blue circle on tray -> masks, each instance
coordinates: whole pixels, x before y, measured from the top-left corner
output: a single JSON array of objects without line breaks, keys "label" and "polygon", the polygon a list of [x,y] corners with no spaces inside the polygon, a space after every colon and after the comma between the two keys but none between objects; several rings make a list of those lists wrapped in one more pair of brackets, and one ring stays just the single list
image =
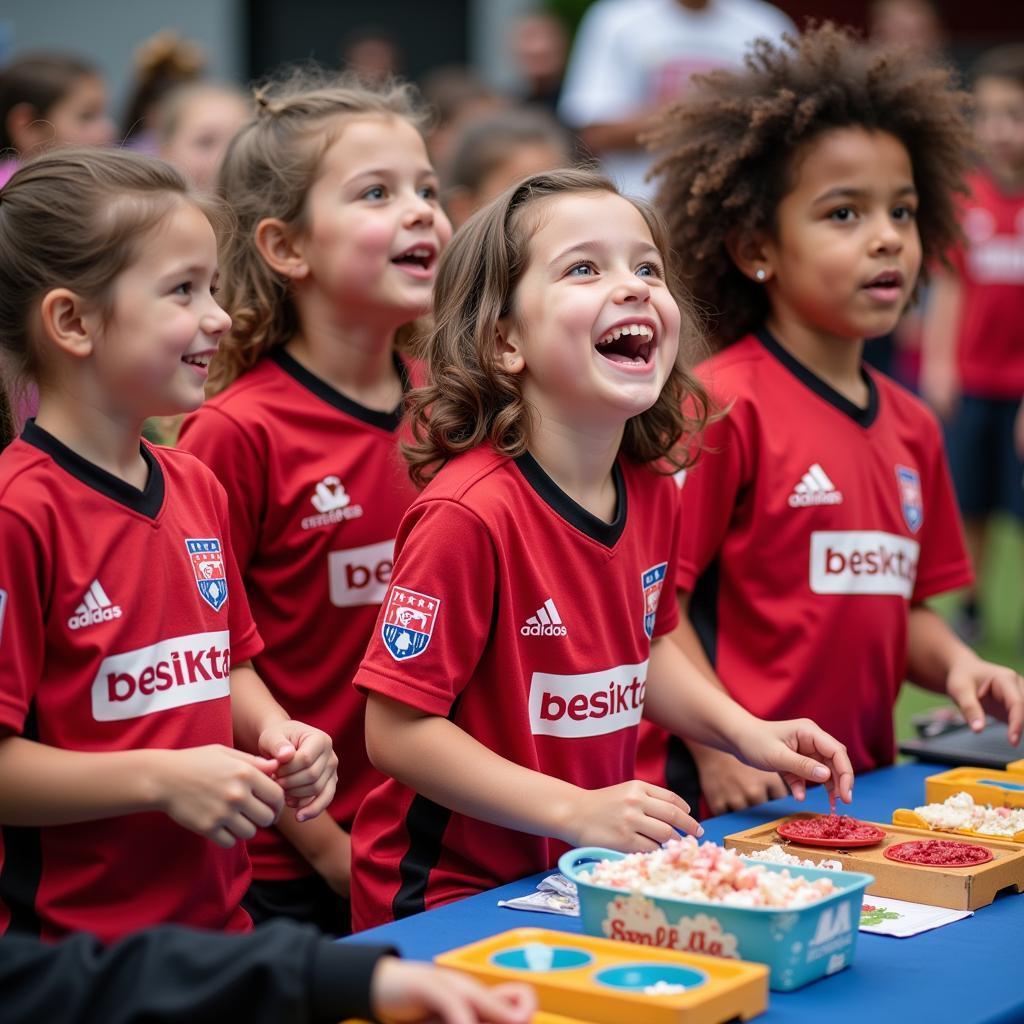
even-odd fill
[{"label": "blue circle on tray", "polygon": [[498,966],[525,971],[552,970],[565,970],[583,967],[593,961],[593,955],[583,950],[570,947],[544,946],[545,955],[550,952],[550,966],[538,966],[538,956],[528,946],[521,946],[498,952],[491,957],[491,962]]},{"label": "blue circle on tray", "polygon": [[594,980],[600,984],[629,991],[642,991],[661,982],[668,985],[681,986],[688,990],[698,987],[708,981],[705,972],[696,969],[668,964],[651,963],[619,966],[604,969],[595,973]]}]

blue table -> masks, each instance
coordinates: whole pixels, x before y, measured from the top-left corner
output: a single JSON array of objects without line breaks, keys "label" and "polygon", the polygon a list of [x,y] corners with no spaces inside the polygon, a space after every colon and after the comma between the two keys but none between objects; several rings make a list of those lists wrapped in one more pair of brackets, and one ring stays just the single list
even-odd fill
[{"label": "blue table", "polygon": [[[766,1024],[806,1022],[813,1024],[887,1024],[891,1021],[937,1024],[1022,1024],[1024,1016],[1024,897],[1008,894],[970,918],[905,940],[860,933],[854,965],[834,976],[788,994],[771,992],[769,1011],[757,1020]],[[408,958],[429,959],[437,954],[514,927],[533,926],[579,933],[579,919],[498,908],[497,901],[532,892],[542,874],[404,920],[358,934],[353,941],[390,942]],[[933,765],[907,764],[857,777],[852,813],[864,819],[888,822],[894,808],[915,806],[924,800],[924,778],[941,770]],[[705,822],[706,838],[720,843],[725,836],[804,808],[790,797]],[[822,790],[812,793],[806,809],[826,812]]]}]

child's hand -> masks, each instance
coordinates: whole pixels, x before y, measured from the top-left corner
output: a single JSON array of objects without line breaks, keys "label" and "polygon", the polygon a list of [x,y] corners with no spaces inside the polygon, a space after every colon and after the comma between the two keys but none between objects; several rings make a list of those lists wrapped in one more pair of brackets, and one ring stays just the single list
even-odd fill
[{"label": "child's hand", "polygon": [[287,805],[300,808],[296,815],[297,820],[305,821],[315,817],[329,806],[336,790],[338,761],[329,734],[301,722],[288,720],[274,723],[260,734],[257,747],[264,755],[276,759],[279,765],[275,778],[285,791]]},{"label": "child's hand", "polygon": [[756,728],[746,734],[737,748],[737,754],[752,767],[778,772],[798,801],[805,798],[807,781],[826,784],[828,791],[848,804],[852,802],[853,770],[845,746],[808,719],[797,719],[780,722],[758,721]]},{"label": "child's hand", "polygon": [[662,843],[677,837],[677,830],[698,836],[704,831],[688,813],[689,805],[673,792],[639,781],[633,781],[595,790],[580,790],[570,810],[565,839],[576,846],[597,846],[627,853],[656,850]]},{"label": "child's hand", "polygon": [[259,827],[272,826],[283,806],[285,794],[271,776],[279,768],[276,759],[263,759],[219,744],[181,750],[154,751],[160,758],[157,806],[180,825],[209,839],[225,848],[233,847],[237,841],[251,838]]},{"label": "child's hand", "polygon": [[511,983],[488,988],[468,977],[457,972],[434,967],[424,963],[406,962],[393,957],[384,957],[376,964],[371,983],[371,1000],[375,1016],[394,1022],[436,1021],[442,1024],[476,1024],[481,1021],[490,1024],[529,1024],[537,1005],[534,990],[525,984]]},{"label": "child's hand", "polygon": [[1012,669],[985,661],[969,651],[951,664],[947,677],[946,688],[949,695],[959,707],[971,729],[977,732],[984,728],[986,711],[1008,722],[1008,738],[1013,745],[1019,742],[1024,724],[1024,680]]},{"label": "child's hand", "polygon": [[698,744],[689,744],[699,772],[701,793],[712,816],[745,809],[770,800],[786,796],[789,791],[777,772],[766,772],[747,766],[731,754]]}]

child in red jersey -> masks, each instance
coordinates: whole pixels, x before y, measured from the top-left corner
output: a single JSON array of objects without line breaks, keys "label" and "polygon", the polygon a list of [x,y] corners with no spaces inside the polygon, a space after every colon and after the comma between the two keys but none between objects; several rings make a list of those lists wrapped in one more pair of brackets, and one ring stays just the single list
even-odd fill
[{"label": "child in red jersey", "polygon": [[642,716],[787,775],[802,796],[805,779],[826,782],[848,801],[853,779],[843,747],[808,720],[768,723],[752,717],[696,673],[667,636],[678,618],[673,595],[677,541],[675,484],[653,467],[665,457],[678,462],[677,444],[690,428],[679,403],[698,391],[678,360],[682,316],[670,283],[663,227],[651,211],[620,196],[608,181],[588,171],[561,171],[529,177],[467,221],[441,262],[435,296],[436,326],[426,346],[430,384],[412,398],[415,443],[408,451],[415,481],[433,478],[402,521],[392,584],[355,685],[367,693],[366,736],[372,762],[393,777],[365,797],[353,830],[353,918],[357,928],[381,923],[550,867],[568,844],[650,851],[682,830],[700,834],[686,804],[667,790],[633,780],[638,727]]},{"label": "child in red jersey", "polygon": [[213,474],[192,456],[139,443],[143,419],[194,409],[202,402],[207,364],[231,321],[216,302],[216,241],[208,215],[174,170],[154,159],[122,152],[67,150],[26,163],[0,192],[0,339],[11,377],[37,385],[40,413],[0,455],[0,930],[30,931],[47,939],[86,930],[108,941],[154,923],[177,922],[215,929],[247,930],[252,923],[239,905],[250,875],[243,841],[277,817],[287,796],[304,817],[318,814],[333,798],[337,766],[328,735],[290,718],[270,695],[248,660],[262,648],[231,552],[226,499]]},{"label": "child in red jersey", "polygon": [[220,186],[239,221],[224,258],[226,306],[235,321],[211,369],[214,398],[184,423],[179,443],[208,463],[228,490],[233,543],[265,650],[254,662],[273,693],[330,734],[343,765],[342,781],[328,815],[302,825],[287,817],[248,844],[255,877],[245,905],[257,922],[281,915],[312,921],[328,933],[347,933],[351,826],[362,797],[383,779],[367,760],[363,726],[365,700],[350,684],[374,626],[390,575],[397,527],[415,493],[403,469],[396,441],[410,369],[396,350],[416,319],[428,311],[436,264],[452,230],[439,205],[437,183],[418,126],[418,114],[406,86],[375,93],[344,79],[320,81],[301,76],[258,93],[257,118],[235,139],[221,173]]},{"label": "child in red jersey", "polygon": [[[960,219],[966,242],[953,253],[953,271],[938,270],[926,324],[921,390],[946,423],[946,439],[953,479],[964,518],[968,546],[975,566],[983,565],[987,522],[993,512],[1003,512],[1024,521],[1024,214],[1024,45],[1010,44],[985,53],[974,69],[975,128],[984,163],[969,175],[970,198],[963,201]],[[964,624],[970,633],[978,633],[978,609],[973,594],[966,603]]]},{"label": "child in red jersey", "polygon": [[[1013,671],[981,661],[924,602],[929,596],[969,583],[970,573],[937,425],[925,406],[888,379],[861,366],[863,341],[891,331],[915,289],[923,256],[942,252],[956,233],[953,195],[965,168],[969,135],[949,74],[909,54],[880,51],[829,25],[778,46],[758,44],[746,71],[708,75],[686,99],[664,112],[652,142],[662,150],[659,199],[694,295],[716,315],[718,338],[727,346],[699,369],[724,415],[708,429],[703,456],[681,483],[682,525],[677,584],[682,615],[675,639],[699,666],[751,712],[767,717],[807,714],[845,743],[858,772],[889,764],[894,758],[892,707],[904,677],[954,699],[977,730],[985,709],[1008,717],[1010,739],[1017,742],[1024,717],[1022,682]],[[785,793],[780,778],[741,766],[732,756],[692,743],[701,790],[714,814]],[[667,767],[669,785],[695,799],[696,777],[686,749],[672,742]],[[666,779],[664,734],[643,740],[645,777]]]}]

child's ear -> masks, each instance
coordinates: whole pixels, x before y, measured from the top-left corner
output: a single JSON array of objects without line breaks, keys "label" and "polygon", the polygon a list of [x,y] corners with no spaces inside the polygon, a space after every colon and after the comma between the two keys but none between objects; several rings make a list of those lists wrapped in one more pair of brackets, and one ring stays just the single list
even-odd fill
[{"label": "child's ear", "polygon": [[309,268],[304,256],[300,237],[282,220],[275,218],[264,218],[258,224],[255,231],[255,243],[259,254],[272,270],[285,277],[294,280],[299,280],[308,276]]},{"label": "child's ear", "polygon": [[509,373],[518,374],[522,372],[526,365],[522,342],[518,331],[510,316],[498,320],[495,328],[498,359],[501,368]]},{"label": "child's ear", "polygon": [[60,349],[76,358],[86,358],[93,350],[95,336],[101,325],[101,312],[86,304],[80,296],[65,288],[56,288],[45,294],[40,305],[40,318],[45,336]]},{"label": "child's ear", "polygon": [[760,284],[765,284],[773,275],[772,259],[772,247],[762,232],[736,231],[729,233],[726,239],[726,248],[735,265],[747,277]]}]

